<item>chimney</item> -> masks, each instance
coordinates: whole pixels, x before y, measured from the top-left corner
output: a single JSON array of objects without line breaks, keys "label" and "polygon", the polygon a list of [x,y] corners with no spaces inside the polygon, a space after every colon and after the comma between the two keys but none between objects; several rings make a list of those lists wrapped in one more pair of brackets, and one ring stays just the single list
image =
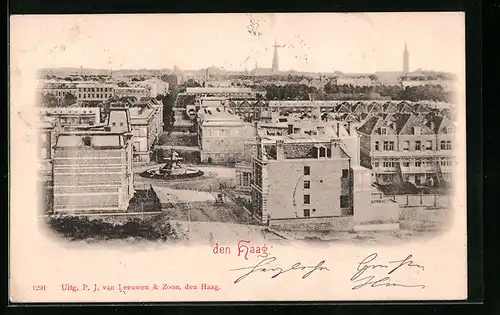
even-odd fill
[{"label": "chimney", "polygon": [[339,154],[338,147],[338,142],[335,140],[331,140],[330,143],[331,152],[331,156],[332,158],[336,158],[340,156]]},{"label": "chimney", "polygon": [[349,120],[347,123],[347,130],[349,137],[351,134],[351,123]]},{"label": "chimney", "polygon": [[289,122],[287,131],[288,135],[292,135],[294,132],[294,125],[290,123]]},{"label": "chimney", "polygon": [[340,124],[341,123],[337,122],[336,134],[338,138],[339,136],[339,132]]},{"label": "chimney", "polygon": [[283,160],[285,159],[284,154],[284,140],[277,140],[276,143],[276,160]]}]

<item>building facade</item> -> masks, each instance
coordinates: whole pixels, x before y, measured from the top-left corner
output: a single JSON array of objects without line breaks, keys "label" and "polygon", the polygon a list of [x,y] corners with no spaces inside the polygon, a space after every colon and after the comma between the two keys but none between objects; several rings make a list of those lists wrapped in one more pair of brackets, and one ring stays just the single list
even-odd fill
[{"label": "building facade", "polygon": [[372,169],[373,181],[383,184],[407,182],[411,182],[418,186],[435,186],[443,181],[451,183],[453,175],[454,157],[453,153],[455,128],[453,122],[446,117],[432,114],[397,114],[383,118],[378,116],[371,117],[363,126],[357,129],[360,135],[361,155],[362,165]]},{"label": "building facade", "polygon": [[77,84],[69,82],[48,82],[43,84],[39,89],[43,96],[50,94],[54,96],[61,104],[68,94],[70,94],[77,98],[78,89]]},{"label": "building facade", "polygon": [[38,145],[38,174],[37,181],[38,179],[39,199],[43,214],[53,212],[53,169],[54,147],[59,132],[61,128],[57,121],[55,119],[51,118],[42,117],[42,120],[38,121],[38,130],[40,137]]},{"label": "building facade", "polygon": [[94,83],[82,83],[77,85],[77,92],[76,96],[78,101],[87,101],[102,102],[107,100],[113,96],[114,94],[115,85],[108,84]]},{"label": "building facade", "polygon": [[198,140],[201,162],[211,164],[222,164],[239,162],[245,160],[245,142],[253,139],[255,135],[255,129],[254,125],[245,122],[238,116],[228,112],[221,108],[205,108],[199,110],[197,120]]},{"label": "building facade", "polygon": [[67,131],[59,133],[54,149],[53,167],[54,187],[54,214],[70,214],[98,212],[113,212],[126,211],[130,200],[134,193],[133,184],[132,155],[132,136],[128,122],[128,113],[126,109],[121,110],[115,109],[109,112],[109,125],[103,130],[82,130]]},{"label": "building facade", "polygon": [[127,97],[132,96],[130,97],[135,97],[139,100],[144,97],[150,97],[150,91],[148,88],[142,87],[116,87],[114,90],[114,95],[118,97]]},{"label": "building facade", "polygon": [[261,218],[263,223],[268,223],[273,220],[279,220],[299,218],[332,217],[352,214],[353,194],[352,174],[350,158],[339,145],[339,141],[319,137],[311,138],[290,136],[269,136],[257,138],[256,152],[253,163],[252,201],[255,206],[254,213]]},{"label": "building facade", "polygon": [[54,119],[62,126],[95,126],[101,124],[101,112],[100,107],[65,107],[45,108],[46,107],[38,109],[41,116]]},{"label": "building facade", "polygon": [[133,159],[134,163],[148,163],[151,161],[151,157],[153,153],[154,145],[156,144],[163,132],[163,106],[158,103],[154,104],[151,102],[139,102],[129,108],[130,116],[130,121],[133,137]]},{"label": "building facade", "polygon": [[187,95],[192,95],[200,97],[213,96],[217,97],[250,98],[257,98],[257,95],[261,96],[265,96],[265,92],[255,91],[250,88],[232,87],[223,87],[219,88],[209,87],[195,87],[191,88],[187,87],[185,93]]}]

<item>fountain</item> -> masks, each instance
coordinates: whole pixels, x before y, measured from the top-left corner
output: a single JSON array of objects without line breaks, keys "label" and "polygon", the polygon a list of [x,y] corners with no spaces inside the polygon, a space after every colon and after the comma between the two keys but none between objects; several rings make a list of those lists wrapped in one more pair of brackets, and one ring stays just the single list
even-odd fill
[{"label": "fountain", "polygon": [[164,166],[160,167],[153,168],[141,173],[141,176],[149,178],[168,180],[173,179],[180,179],[198,177],[203,175],[204,173],[198,169],[186,167],[185,165],[181,163],[182,159],[176,151],[172,151],[170,157],[166,159],[166,163]]}]

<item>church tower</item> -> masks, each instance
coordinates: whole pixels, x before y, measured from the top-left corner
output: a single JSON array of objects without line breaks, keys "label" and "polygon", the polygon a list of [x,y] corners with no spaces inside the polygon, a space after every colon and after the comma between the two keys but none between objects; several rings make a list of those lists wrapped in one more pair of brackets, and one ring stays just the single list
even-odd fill
[{"label": "church tower", "polygon": [[274,52],[272,66],[272,72],[275,73],[279,72],[278,55],[278,47],[276,38],[275,37]]},{"label": "church tower", "polygon": [[405,41],[405,46],[403,54],[403,71],[404,73],[408,73],[409,71],[409,53],[407,49],[407,45]]}]

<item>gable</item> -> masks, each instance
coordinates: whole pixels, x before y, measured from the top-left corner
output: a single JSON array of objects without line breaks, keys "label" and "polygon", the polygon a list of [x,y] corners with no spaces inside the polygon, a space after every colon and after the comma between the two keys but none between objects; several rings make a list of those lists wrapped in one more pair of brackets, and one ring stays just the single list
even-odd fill
[{"label": "gable", "polygon": [[409,117],[406,123],[399,133],[402,135],[415,135],[415,127],[420,128],[420,134],[425,135],[434,134],[434,131],[424,124],[426,123],[425,119],[425,116],[420,115],[416,115],[414,114]]},{"label": "gable", "polygon": [[[447,134],[446,129],[447,127],[451,127],[454,128],[454,125],[452,121],[448,117],[444,116],[440,116],[442,119],[440,125],[439,124],[437,133],[440,134]],[[453,131],[454,133],[454,130]]]},{"label": "gable", "polygon": [[[372,135],[392,135],[396,135],[396,133],[392,126],[390,125],[382,119],[379,119],[373,130]],[[385,128],[385,134],[383,133],[383,129]]]}]

